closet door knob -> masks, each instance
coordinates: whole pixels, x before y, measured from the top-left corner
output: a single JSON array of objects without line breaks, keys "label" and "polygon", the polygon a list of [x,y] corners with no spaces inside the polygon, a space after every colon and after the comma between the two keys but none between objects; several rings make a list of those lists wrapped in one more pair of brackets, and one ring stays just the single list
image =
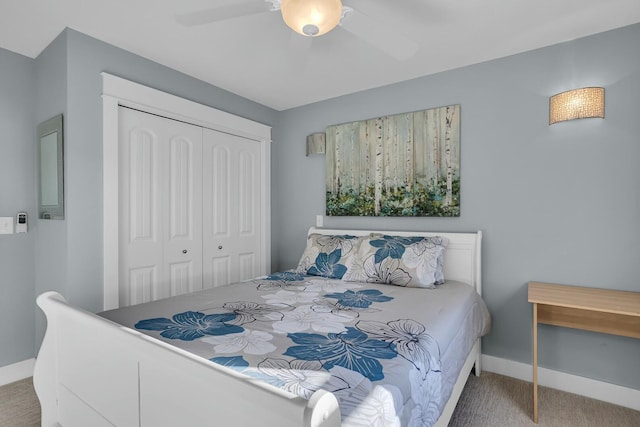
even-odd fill
[{"label": "closet door knob", "polygon": [[187,254],[188,252],[189,251],[185,249],[181,252],[184,254]]},{"label": "closet door knob", "polygon": [[218,247],[219,250],[223,249],[223,247],[224,246],[220,245]]}]

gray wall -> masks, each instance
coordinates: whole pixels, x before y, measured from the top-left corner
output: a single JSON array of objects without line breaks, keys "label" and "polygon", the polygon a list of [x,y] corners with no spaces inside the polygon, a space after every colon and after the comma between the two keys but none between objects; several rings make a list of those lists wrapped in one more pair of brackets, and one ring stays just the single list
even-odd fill
[{"label": "gray wall", "polygon": [[[0,216],[14,217],[19,212],[27,212],[32,226],[36,215],[34,189],[35,183],[34,115],[35,91],[33,86],[34,70],[32,60],[20,55],[0,49]],[[0,326],[0,366],[33,357],[34,345],[34,312],[33,308],[34,274],[33,270],[34,232],[24,234],[0,235]]]},{"label": "gray wall", "polygon": [[[305,136],[332,124],[459,103],[462,111],[462,214],[460,218],[363,218],[325,217],[325,226],[388,229],[420,229],[456,231],[484,230],[483,263],[484,295],[495,321],[491,335],[484,340],[484,353],[521,362],[531,362],[531,307],[526,301],[526,281],[537,280],[638,291],[640,218],[639,169],[640,63],[636,46],[640,45],[640,24],[576,41],[281,112],[260,105],[74,31],[66,30],[34,61],[0,50],[1,126],[16,137],[3,139],[0,143],[12,156],[11,163],[0,156],[1,173],[11,171],[25,181],[13,187],[0,180],[0,215],[12,215],[25,208],[32,218],[32,234],[0,237],[2,308],[0,321],[26,325],[18,331],[1,330],[0,367],[33,356],[43,330],[41,317],[34,328],[33,295],[49,289],[61,290],[72,302],[95,312],[102,304],[101,70],[238,115],[274,126],[272,150],[272,269],[293,268],[303,250],[306,230],[324,210],[324,157],[305,157]],[[635,340],[541,326],[540,339],[540,365],[546,367],[640,389],[640,343]],[[61,112],[65,115],[66,220],[62,221],[35,221],[35,155],[32,145],[21,147],[21,141],[33,141],[35,124]],[[606,118],[547,125],[548,96],[566,89],[589,85],[604,85],[607,92]],[[19,89],[20,96],[5,99],[4,93]]]},{"label": "gray wall", "polygon": [[[531,364],[531,306],[527,302],[526,282],[532,280],[640,291],[640,166],[640,54],[640,24],[626,28],[530,52],[289,110],[280,114],[273,149],[273,225],[275,270],[294,267],[304,248],[305,231],[324,210],[324,156],[305,157],[305,136],[329,125],[453,104],[461,104],[461,216],[457,218],[399,218],[325,217],[325,226],[384,229],[419,229],[441,231],[483,230],[483,290],[494,322],[491,334],[483,342],[483,353]],[[540,327],[540,366],[640,389],[640,340],[544,326]],[[548,96],[573,88],[593,85],[606,87],[606,119],[577,120],[548,126]]]},{"label": "gray wall", "polygon": [[[67,89],[66,78],[67,72],[66,33],[62,33],[42,52],[34,62],[36,73],[35,77],[36,97],[36,120],[33,126],[59,114],[63,114],[63,138],[66,138],[66,129],[68,120],[66,107],[67,101]],[[54,290],[66,295],[67,271],[67,221],[57,220],[39,220],[34,214],[32,221],[34,227],[35,243],[34,261],[31,267],[34,271],[35,277],[35,296],[45,291]],[[35,344],[37,349],[44,333],[46,321],[41,311],[32,302],[26,309],[35,310],[36,328]],[[67,169],[67,159],[64,157],[65,187],[68,180]],[[31,190],[34,198],[37,198],[35,185]],[[67,141],[63,141],[63,146],[67,145]],[[69,199],[65,193],[65,200]]]}]

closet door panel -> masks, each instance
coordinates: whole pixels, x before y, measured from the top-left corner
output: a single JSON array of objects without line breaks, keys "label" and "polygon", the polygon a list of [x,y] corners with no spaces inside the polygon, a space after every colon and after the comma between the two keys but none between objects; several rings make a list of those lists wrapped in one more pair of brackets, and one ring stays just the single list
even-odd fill
[{"label": "closet door panel", "polygon": [[120,114],[120,141],[124,142],[119,147],[121,178],[119,182],[120,208],[119,220],[120,264],[119,282],[120,286],[120,305],[135,304],[151,300],[162,294],[159,288],[163,267],[163,248],[160,211],[161,207],[161,196],[159,192],[159,173],[161,157],[161,143],[157,132],[150,127],[137,124],[134,117],[127,114]]},{"label": "closet door panel", "polygon": [[263,218],[266,213],[263,198],[263,143],[130,109],[120,106],[119,113],[119,266],[120,306],[135,304],[248,279],[265,274],[265,234]]},{"label": "closet door panel", "polygon": [[232,237],[234,223],[233,218],[234,211],[233,206],[235,195],[235,187],[232,174],[232,148],[223,143],[220,139],[212,139],[211,135],[207,129],[204,134],[203,148],[203,255],[205,260],[203,272],[203,281],[205,289],[225,285],[234,281],[236,276],[232,271],[234,267],[229,243]]},{"label": "closet door panel", "polygon": [[148,129],[134,128],[129,134],[129,143],[127,160],[129,164],[125,165],[129,171],[129,185],[123,189],[129,193],[129,241],[134,242],[158,242],[158,229],[157,210],[159,206],[157,185],[158,177],[158,136]]},{"label": "closet door panel", "polygon": [[231,175],[231,148],[218,144],[209,145],[206,143],[204,149],[206,153],[206,158],[205,158],[207,169],[204,175],[206,183],[203,190],[206,192],[204,199],[210,204],[210,209],[205,211],[205,215],[210,221],[211,228],[209,233],[211,238],[228,238],[232,231],[232,225],[230,219],[232,204],[231,195],[234,186]]},{"label": "closet door panel", "polygon": [[254,141],[238,139],[237,150],[237,156],[234,160],[237,172],[237,183],[236,216],[237,221],[235,225],[237,238],[233,242],[233,251],[237,254],[236,267],[239,275],[237,280],[244,280],[261,275],[259,260],[263,257],[260,250],[262,233],[260,219],[263,215],[264,208],[261,204],[260,181],[261,172],[259,159],[260,155],[259,145]]},{"label": "closet door panel", "polygon": [[194,203],[198,201],[194,200],[195,192],[193,178],[194,166],[194,148],[192,142],[182,137],[177,137],[170,140],[170,184],[170,229],[169,231],[170,239],[193,238],[193,233],[194,207]]},{"label": "closet door panel", "polygon": [[168,161],[166,178],[168,191],[165,229],[167,233],[164,249],[164,257],[168,287],[168,296],[173,296],[202,289],[202,159],[201,129],[193,126],[180,123],[188,128],[173,129],[173,133],[169,134]]},{"label": "closet door panel", "polygon": [[195,291],[194,286],[194,276],[200,276],[201,274],[195,271],[194,266],[195,262],[190,261],[184,262],[169,263],[169,273],[170,293],[172,296]]},{"label": "closet door panel", "polygon": [[248,280],[255,277],[261,273],[256,272],[258,260],[257,261],[255,252],[251,252],[247,253],[241,253],[238,255],[239,273],[238,281]]},{"label": "closet door panel", "polygon": [[129,290],[128,288],[128,300],[132,304],[136,304],[153,300],[158,298],[157,291],[157,265],[149,267],[130,268],[128,271]]},{"label": "closet door panel", "polygon": [[205,263],[204,274],[206,283],[217,286],[254,277],[260,274],[261,242],[260,218],[264,208],[261,204],[260,183],[260,143],[236,136],[205,129],[203,141],[203,192],[204,196],[203,221],[203,251],[205,259],[218,260],[217,262]]},{"label": "closet door panel", "polygon": [[202,288],[202,208],[200,195],[202,190],[202,128],[121,107],[119,113],[119,265],[120,306],[124,306],[141,303]]},{"label": "closet door panel", "polygon": [[228,284],[232,282],[231,275],[231,257],[227,255],[207,259],[205,259],[204,266],[203,288],[207,289]]},{"label": "closet door panel", "polygon": [[238,280],[247,280],[260,274],[258,256],[260,252],[256,250],[260,242],[260,234],[258,229],[259,219],[261,215],[259,184],[258,176],[256,175],[258,162],[257,155],[250,144],[240,148],[237,161],[238,175],[238,266]]},{"label": "closet door panel", "polygon": [[256,237],[256,232],[257,216],[259,216],[258,206],[255,205],[257,199],[259,203],[259,191],[256,174],[256,165],[257,161],[255,153],[247,150],[243,150],[238,153],[237,167],[238,169],[238,202],[239,218],[238,229],[240,236],[247,236]]}]

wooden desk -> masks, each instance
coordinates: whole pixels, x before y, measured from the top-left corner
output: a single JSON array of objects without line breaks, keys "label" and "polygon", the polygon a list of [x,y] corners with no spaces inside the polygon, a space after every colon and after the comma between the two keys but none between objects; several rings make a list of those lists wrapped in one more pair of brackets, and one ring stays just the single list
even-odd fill
[{"label": "wooden desk", "polygon": [[635,338],[640,338],[640,292],[621,291],[534,282],[528,282],[528,301],[533,304],[533,422],[538,423],[537,347],[537,327],[539,323],[618,335]]}]

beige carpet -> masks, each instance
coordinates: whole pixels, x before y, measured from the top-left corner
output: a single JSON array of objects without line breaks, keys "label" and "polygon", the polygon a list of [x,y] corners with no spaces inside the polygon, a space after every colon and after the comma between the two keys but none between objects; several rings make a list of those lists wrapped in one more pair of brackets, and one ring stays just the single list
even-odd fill
[{"label": "beige carpet", "polygon": [[[530,383],[490,373],[483,373],[480,377],[470,376],[451,421],[449,427],[507,427],[536,426],[531,420],[532,404],[532,388]],[[640,427],[640,412],[614,405],[543,387],[539,388],[540,405],[539,427]],[[22,427],[39,425],[40,415],[39,403],[33,389],[31,378],[0,387],[0,427]]]},{"label": "beige carpet", "polygon": [[[470,376],[448,427],[507,427],[536,426],[532,420],[532,384],[496,374],[483,372],[480,377]],[[640,412],[619,406],[544,387],[539,387],[539,427],[640,427]]]},{"label": "beige carpet", "polygon": [[0,427],[27,427],[40,425],[40,406],[34,391],[31,377],[8,385],[0,387]]}]

